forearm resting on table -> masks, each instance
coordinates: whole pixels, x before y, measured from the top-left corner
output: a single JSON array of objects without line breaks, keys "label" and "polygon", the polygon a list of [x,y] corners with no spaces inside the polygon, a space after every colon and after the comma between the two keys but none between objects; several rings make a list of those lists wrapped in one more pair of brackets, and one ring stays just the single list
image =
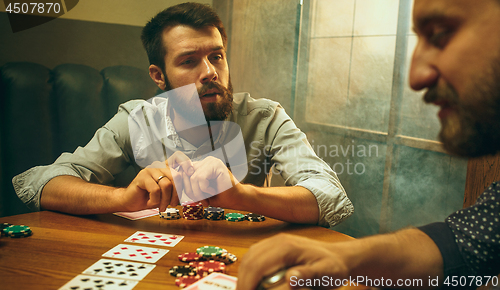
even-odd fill
[{"label": "forearm resting on table", "polygon": [[429,277],[433,279],[439,276],[439,281],[442,281],[443,275],[443,263],[441,254],[438,248],[432,240],[424,233],[417,229],[406,229],[390,234],[378,235],[344,243],[332,244],[336,251],[344,254],[344,260],[348,265],[351,277],[362,276],[372,279],[391,279],[394,283],[399,279],[421,279],[423,284],[416,288],[423,289],[421,286],[430,288],[428,284]]},{"label": "forearm resting on table", "polygon": [[41,208],[47,210],[51,210],[81,215],[90,214],[95,214],[108,213],[122,211],[123,209],[119,201],[119,196],[116,192],[117,188],[101,185],[89,183],[79,178],[72,176],[57,176],[49,181],[43,188],[41,196]]},{"label": "forearm resting on table", "polygon": [[306,188],[299,186],[277,187],[259,187],[251,185],[245,185],[247,194],[239,201],[235,209],[258,213],[273,218],[288,222],[296,223],[317,224],[319,217],[319,210],[317,201],[314,195]]}]

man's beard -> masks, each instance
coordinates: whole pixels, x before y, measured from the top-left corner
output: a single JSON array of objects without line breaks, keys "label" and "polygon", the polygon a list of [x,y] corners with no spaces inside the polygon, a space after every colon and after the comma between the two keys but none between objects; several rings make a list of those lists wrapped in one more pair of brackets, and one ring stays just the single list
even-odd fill
[{"label": "man's beard", "polygon": [[[197,92],[199,97],[203,96],[208,90],[215,89],[220,92],[220,100],[215,102],[205,103],[201,102],[199,98],[188,96],[169,97],[169,102],[176,112],[185,119],[195,124],[201,124],[204,122],[208,123],[211,121],[222,121],[226,119],[232,110],[233,94],[233,87],[230,79],[229,79],[227,88],[216,82],[209,82],[204,84]],[[165,91],[173,89],[167,79]],[[204,113],[201,115],[198,109],[200,102]]]},{"label": "man's beard", "polygon": [[460,98],[454,88],[448,84],[438,87],[437,85],[430,88],[424,96],[424,102],[429,103],[445,101],[452,107],[453,111],[441,119],[441,130],[439,134],[439,139],[443,144],[445,149],[452,154],[467,157],[476,157],[484,155],[494,154],[500,150],[500,56],[494,63],[490,70],[475,80],[475,84],[469,88],[465,94]]}]

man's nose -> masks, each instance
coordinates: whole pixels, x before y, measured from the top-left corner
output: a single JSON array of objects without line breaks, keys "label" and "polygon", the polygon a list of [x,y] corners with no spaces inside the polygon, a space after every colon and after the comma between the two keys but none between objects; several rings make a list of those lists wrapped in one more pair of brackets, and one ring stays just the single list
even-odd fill
[{"label": "man's nose", "polygon": [[201,83],[206,83],[212,81],[216,81],[218,77],[218,75],[214,65],[207,59],[202,60],[201,75]]},{"label": "man's nose", "polygon": [[439,77],[439,73],[437,68],[432,61],[435,53],[438,53],[430,47],[427,47],[419,41],[413,53],[409,75],[409,81],[411,88],[417,91],[431,86],[435,84]]}]

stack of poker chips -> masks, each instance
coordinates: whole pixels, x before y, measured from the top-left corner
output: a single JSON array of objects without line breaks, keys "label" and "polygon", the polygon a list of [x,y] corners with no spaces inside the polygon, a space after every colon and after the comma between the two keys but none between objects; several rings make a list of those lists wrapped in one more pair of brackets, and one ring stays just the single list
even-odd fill
[{"label": "stack of poker chips", "polygon": [[204,209],[204,218],[210,220],[224,220],[225,216],[224,211],[224,209],[217,207],[209,207]]},{"label": "stack of poker chips", "polygon": [[181,217],[179,210],[175,208],[167,208],[165,212],[160,212],[159,215],[161,218],[169,220],[180,219]]},{"label": "stack of poker chips", "polygon": [[245,216],[246,218],[246,219],[252,222],[260,222],[265,221],[265,216],[253,213],[249,213]]},{"label": "stack of poker chips", "polygon": [[212,246],[206,246],[204,247],[198,248],[196,252],[187,252],[183,254],[178,255],[179,260],[183,262],[190,263],[190,266],[197,267],[199,262],[203,261],[212,260],[218,261],[222,262],[226,264],[230,264],[236,262],[237,258],[235,254],[230,253],[226,250],[218,247]]},{"label": "stack of poker chips", "polygon": [[236,260],[237,262],[237,257],[233,254],[230,253],[225,249],[219,247],[213,246],[205,246],[197,249],[196,252],[200,257],[200,261],[207,260],[213,260],[222,262],[226,264],[230,264],[235,262]]},{"label": "stack of poker chips", "polygon": [[2,235],[4,235],[13,238],[18,238],[31,236],[32,234],[30,227],[23,225],[15,225],[3,224],[2,227]]},{"label": "stack of poker chips", "polygon": [[200,203],[184,203],[182,206],[183,216],[185,219],[192,220],[199,220],[204,218],[204,209],[202,204]]},{"label": "stack of poker chips", "polygon": [[226,265],[233,263],[237,261],[237,257],[226,250],[222,248],[214,246],[205,246],[197,249],[196,252],[188,252],[178,255],[178,259],[183,262],[188,263],[190,265],[175,266],[170,269],[169,273],[176,278],[176,285],[182,288],[189,286],[203,277],[215,272],[225,273]]}]

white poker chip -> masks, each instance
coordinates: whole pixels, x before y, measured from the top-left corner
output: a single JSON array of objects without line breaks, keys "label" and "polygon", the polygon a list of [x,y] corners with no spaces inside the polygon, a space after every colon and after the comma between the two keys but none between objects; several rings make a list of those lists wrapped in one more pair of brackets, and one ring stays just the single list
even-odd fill
[{"label": "white poker chip", "polygon": [[179,210],[175,208],[167,208],[164,212],[160,212],[159,214],[161,218],[168,219],[177,219],[181,217],[180,214]]},{"label": "white poker chip", "polygon": [[178,214],[179,212],[179,210],[175,208],[168,208],[162,213],[169,214]]}]

